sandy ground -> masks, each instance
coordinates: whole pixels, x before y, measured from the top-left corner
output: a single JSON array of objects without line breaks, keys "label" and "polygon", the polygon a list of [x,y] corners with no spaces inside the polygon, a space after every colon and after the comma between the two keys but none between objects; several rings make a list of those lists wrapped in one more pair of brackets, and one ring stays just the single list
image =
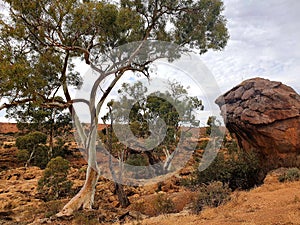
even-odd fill
[{"label": "sandy ground", "polygon": [[[215,209],[206,209],[199,215],[195,215],[187,213],[174,214],[170,215],[163,215],[141,221],[139,224],[146,225],[209,225],[300,225],[300,182],[284,183],[279,183],[275,177],[269,176],[261,187],[256,188],[247,192],[241,191],[237,191],[232,194],[232,200],[228,203]],[[135,224],[131,222],[126,224],[128,225]]]}]

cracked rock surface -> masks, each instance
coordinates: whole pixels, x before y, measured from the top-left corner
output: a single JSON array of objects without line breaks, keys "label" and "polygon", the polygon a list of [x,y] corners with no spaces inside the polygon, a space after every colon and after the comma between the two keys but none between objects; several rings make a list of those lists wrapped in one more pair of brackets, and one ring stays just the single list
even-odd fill
[{"label": "cracked rock surface", "polygon": [[253,151],[257,153],[266,170],[277,168],[283,166],[287,167],[300,165],[300,96],[290,87],[279,82],[269,80],[260,78],[253,78],[243,82],[218,98],[216,101],[220,108],[228,129],[232,133],[236,136],[240,147],[247,151]]}]

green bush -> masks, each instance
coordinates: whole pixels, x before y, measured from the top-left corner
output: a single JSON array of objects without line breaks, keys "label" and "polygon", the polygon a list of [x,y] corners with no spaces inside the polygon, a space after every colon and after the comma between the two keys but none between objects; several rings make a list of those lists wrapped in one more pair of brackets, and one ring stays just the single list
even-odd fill
[{"label": "green bush", "polygon": [[300,170],[297,168],[291,168],[289,169],[277,178],[281,182],[286,182],[299,181],[300,179]]},{"label": "green bush", "polygon": [[30,159],[30,163],[31,165],[41,167],[39,168],[44,169],[46,166],[48,162],[48,149],[50,149],[46,146],[41,146],[43,145],[36,147],[35,152],[31,159],[30,158],[31,153],[28,150],[24,149],[18,150],[17,154],[17,158],[19,162],[23,163],[27,163],[29,159]]},{"label": "green bush", "polygon": [[68,155],[72,154],[72,152],[70,151],[68,146],[64,144],[67,143],[61,138],[56,138],[56,142],[54,148],[53,147],[52,157],[54,158],[60,156],[64,158]]},{"label": "green bush", "polygon": [[149,163],[148,162],[147,158],[145,156],[137,154],[132,154],[134,155],[130,155],[128,159],[126,161],[127,164],[134,166],[148,166]]},{"label": "green bush", "polygon": [[45,169],[49,161],[48,156],[49,147],[44,145],[43,145],[36,147],[36,152],[34,157],[32,161],[32,165],[40,167],[41,169]]},{"label": "green bush", "polygon": [[[45,168],[48,162],[48,153],[49,147],[46,146],[47,135],[43,133],[39,132],[34,132],[18,137],[16,140],[16,145],[19,150],[18,155],[18,159],[19,159],[24,162],[30,163],[32,165],[37,166],[43,169]],[[26,155],[24,150],[28,151],[28,155]]]},{"label": "green bush", "polygon": [[47,135],[43,133],[39,132],[33,132],[28,134],[27,134],[23,136],[18,137],[16,140],[16,145],[18,149],[26,149],[28,150],[33,149],[37,146],[41,144],[46,144],[47,139]]},{"label": "green bush", "polygon": [[192,182],[193,185],[200,185],[204,183],[207,184],[214,181],[220,181],[224,184],[227,183],[232,190],[238,189],[248,189],[253,187],[259,183],[258,176],[260,172],[260,165],[258,159],[254,153],[247,153],[243,151],[238,151],[225,156],[223,152],[219,152],[216,158],[210,166],[205,170],[200,172],[196,170],[194,178]]},{"label": "green bush", "polygon": [[162,214],[174,213],[176,211],[174,202],[165,194],[161,193],[159,193],[156,198],[154,202],[154,208],[157,215]]},{"label": "green bush", "polygon": [[27,162],[27,159],[28,161],[30,155],[28,151],[26,150],[18,150],[17,154],[17,158],[19,162],[23,163]]},{"label": "green bush", "polygon": [[229,201],[230,199],[231,190],[226,183],[225,185],[221,182],[213,182],[206,185],[206,184],[201,185],[199,189],[199,192],[197,197],[193,203],[193,210],[196,214],[203,210],[203,208],[207,206],[210,207],[217,207]]},{"label": "green bush", "polygon": [[55,158],[50,160],[50,161],[47,165],[46,170],[45,168],[43,176],[38,182],[38,197],[46,201],[48,201],[58,199],[66,196],[70,193],[73,183],[67,179],[68,172],[69,168],[69,162],[61,157],[57,157]]}]

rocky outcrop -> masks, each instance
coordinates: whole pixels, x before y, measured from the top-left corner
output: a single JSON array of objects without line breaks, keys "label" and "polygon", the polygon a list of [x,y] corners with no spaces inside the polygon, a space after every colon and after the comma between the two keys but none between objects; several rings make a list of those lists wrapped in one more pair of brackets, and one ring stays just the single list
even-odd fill
[{"label": "rocky outcrop", "polygon": [[235,134],[240,146],[247,151],[255,151],[259,155],[261,162],[265,169],[271,169],[283,166],[300,166],[300,97],[292,88],[285,85],[280,82],[276,82],[260,78],[255,78],[247,80],[242,83],[218,98],[216,102],[220,107],[223,116],[226,122],[226,126],[231,133]]}]

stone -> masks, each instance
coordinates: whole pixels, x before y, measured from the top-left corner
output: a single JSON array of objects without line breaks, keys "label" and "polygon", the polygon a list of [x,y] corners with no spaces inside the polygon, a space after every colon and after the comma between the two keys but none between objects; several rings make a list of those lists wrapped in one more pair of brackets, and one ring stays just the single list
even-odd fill
[{"label": "stone", "polygon": [[109,202],[113,202],[116,201],[116,196],[111,196],[108,198]]},{"label": "stone", "polygon": [[112,204],[114,208],[116,208],[120,207],[120,205],[119,201],[113,201]]},{"label": "stone", "polygon": [[259,157],[263,166],[266,171],[284,166],[287,167],[300,165],[300,96],[291,88],[281,83],[260,78],[254,78],[245,81],[218,98],[216,101],[220,108],[226,124],[227,129],[234,134],[240,147],[247,151],[255,151]]}]

